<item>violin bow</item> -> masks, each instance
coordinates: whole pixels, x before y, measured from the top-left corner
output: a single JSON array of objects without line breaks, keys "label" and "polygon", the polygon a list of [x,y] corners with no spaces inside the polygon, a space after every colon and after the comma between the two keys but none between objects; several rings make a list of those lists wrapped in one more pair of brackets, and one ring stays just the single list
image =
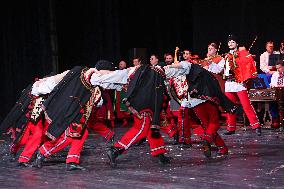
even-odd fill
[{"label": "violin bow", "polygon": [[219,51],[222,43],[220,41],[219,44],[217,51],[217,56],[219,53]]},{"label": "violin bow", "polygon": [[248,50],[250,52],[251,49],[255,43],[258,37],[257,35],[256,35],[251,45]]}]

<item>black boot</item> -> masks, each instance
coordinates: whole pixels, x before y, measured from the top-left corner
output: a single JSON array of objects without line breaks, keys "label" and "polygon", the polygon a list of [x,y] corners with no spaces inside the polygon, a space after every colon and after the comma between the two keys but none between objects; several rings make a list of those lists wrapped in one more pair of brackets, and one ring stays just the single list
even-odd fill
[{"label": "black boot", "polygon": [[67,171],[80,170],[84,170],[82,171],[87,170],[85,168],[77,164],[72,162],[73,163],[70,163],[66,164],[66,169]]},{"label": "black boot", "polygon": [[261,127],[257,128],[256,127],[255,131],[257,135],[257,136],[261,136],[262,132]]},{"label": "black boot", "polygon": [[160,164],[163,165],[171,163],[170,162],[170,158],[169,158],[163,154],[160,154],[157,156]]},{"label": "black boot", "polygon": [[145,143],[146,142],[146,138],[143,138],[141,139],[137,142],[133,145],[135,146],[139,146]]},{"label": "black boot", "polygon": [[206,157],[209,158],[211,157],[211,147],[210,143],[206,140],[203,140],[202,142],[203,152]]},{"label": "black boot", "polygon": [[179,143],[179,136],[177,132],[173,137],[173,145],[178,145]]},{"label": "black boot", "polygon": [[36,155],[35,166],[35,167],[40,168],[42,167],[42,163],[45,158],[44,155],[43,155],[38,151]]},{"label": "black boot", "polygon": [[31,164],[27,162],[18,162],[18,166],[21,167],[31,167]]},{"label": "black boot", "polygon": [[182,143],[178,146],[181,148],[191,148],[192,146],[192,144],[190,142],[189,144],[185,142]]},{"label": "black boot", "polygon": [[108,150],[107,154],[108,158],[109,158],[111,167],[115,168],[117,166],[116,162],[116,158],[121,154],[123,154],[121,153],[125,150],[122,148],[118,148],[113,146]]},{"label": "black boot", "polygon": [[16,153],[12,152],[10,152],[10,160],[11,162],[16,160]]},{"label": "black boot", "polygon": [[114,135],[113,135],[108,142],[109,143],[112,145],[114,145],[115,139]]},{"label": "black boot", "polygon": [[226,135],[234,135],[235,133],[235,131],[228,131],[222,134]]},{"label": "black boot", "polygon": [[230,154],[227,152],[222,153],[218,151],[216,154],[217,157],[226,157]]}]

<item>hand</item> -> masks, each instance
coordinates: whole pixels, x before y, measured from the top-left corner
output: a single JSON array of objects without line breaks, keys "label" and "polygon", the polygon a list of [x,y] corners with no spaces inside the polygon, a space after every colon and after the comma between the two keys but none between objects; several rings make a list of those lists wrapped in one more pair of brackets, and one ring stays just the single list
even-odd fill
[{"label": "hand", "polygon": [[97,71],[95,68],[91,68],[85,72],[84,76],[86,80],[89,80],[92,74]]},{"label": "hand", "polygon": [[245,50],[247,49],[243,46],[241,47],[239,47],[239,51]]}]

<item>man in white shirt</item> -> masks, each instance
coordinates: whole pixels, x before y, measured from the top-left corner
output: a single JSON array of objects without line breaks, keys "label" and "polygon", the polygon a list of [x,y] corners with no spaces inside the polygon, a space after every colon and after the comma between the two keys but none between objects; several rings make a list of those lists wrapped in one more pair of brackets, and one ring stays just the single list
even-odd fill
[{"label": "man in white shirt", "polygon": [[260,55],[260,69],[267,75],[268,81],[269,82],[270,82],[271,76],[275,71],[271,71],[272,66],[269,66],[269,56],[272,54],[279,54],[279,52],[277,51],[272,50],[274,49],[274,43],[272,41],[268,41],[266,44],[266,51]]}]

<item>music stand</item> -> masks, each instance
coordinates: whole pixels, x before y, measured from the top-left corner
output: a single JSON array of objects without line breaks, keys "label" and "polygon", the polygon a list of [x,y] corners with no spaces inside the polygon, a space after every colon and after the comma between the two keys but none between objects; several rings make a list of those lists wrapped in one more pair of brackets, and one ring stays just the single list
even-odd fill
[{"label": "music stand", "polygon": [[284,58],[284,54],[271,54],[270,56],[269,54],[269,59],[268,66],[276,67],[274,66],[276,66],[276,62],[279,60],[283,60]]}]

